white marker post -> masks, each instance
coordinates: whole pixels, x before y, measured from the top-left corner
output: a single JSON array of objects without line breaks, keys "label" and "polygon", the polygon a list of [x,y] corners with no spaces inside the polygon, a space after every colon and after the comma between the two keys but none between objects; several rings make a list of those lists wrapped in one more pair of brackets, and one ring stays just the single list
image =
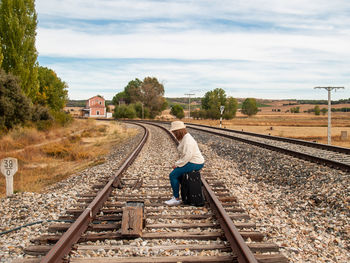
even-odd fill
[{"label": "white marker post", "polygon": [[224,111],[225,106],[224,108],[224,106],[220,106],[220,114],[221,112],[220,121],[220,127],[221,129],[222,119],[222,115]]},{"label": "white marker post", "polygon": [[16,158],[8,157],[9,158],[2,159],[1,162],[1,172],[6,178],[6,196],[9,196],[13,194],[13,177],[16,172],[17,172],[18,168],[18,163]]}]

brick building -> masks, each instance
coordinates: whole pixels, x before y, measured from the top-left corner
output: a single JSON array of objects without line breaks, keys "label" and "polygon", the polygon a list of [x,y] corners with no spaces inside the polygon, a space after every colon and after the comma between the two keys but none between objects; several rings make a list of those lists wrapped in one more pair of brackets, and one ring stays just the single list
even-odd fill
[{"label": "brick building", "polygon": [[86,105],[87,106],[83,109],[84,115],[84,117],[107,117],[106,107],[105,104],[105,100],[103,97],[99,96],[95,96],[87,100]]}]

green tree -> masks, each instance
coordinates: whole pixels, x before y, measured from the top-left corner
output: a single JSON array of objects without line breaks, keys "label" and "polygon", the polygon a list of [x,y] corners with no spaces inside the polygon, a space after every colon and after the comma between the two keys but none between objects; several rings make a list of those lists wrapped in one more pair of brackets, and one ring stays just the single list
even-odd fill
[{"label": "green tree", "polygon": [[39,74],[38,78],[39,82],[39,89],[37,93],[36,97],[34,101],[35,102],[41,105],[46,106],[55,111],[59,111],[63,109],[65,105],[68,98],[67,84],[60,79],[53,70],[45,67],[39,67]]},{"label": "green tree", "polygon": [[258,109],[256,101],[254,98],[246,98],[242,104],[242,113],[249,116],[249,117],[255,115],[258,111]]},{"label": "green tree", "polygon": [[223,116],[224,119],[230,119],[235,118],[238,107],[238,103],[236,99],[231,97],[228,97],[225,104],[225,110]]},{"label": "green tree", "polygon": [[144,104],[150,111],[150,117],[153,118],[159,114],[164,108],[166,104],[166,101],[164,97],[164,86],[154,77],[145,77],[141,85],[141,96],[142,100],[141,100]]},{"label": "green tree", "polygon": [[126,101],[126,95],[125,91],[123,91],[118,93],[113,97],[112,102],[112,104],[116,106],[120,104],[119,103],[122,99],[122,101]]},{"label": "green tree", "polygon": [[315,115],[318,115],[316,116],[320,115],[320,108],[317,104],[314,108],[314,111]]},{"label": "green tree", "polygon": [[6,130],[10,129],[18,124],[22,124],[31,119],[31,110],[30,101],[23,93],[20,87],[18,78],[11,74],[7,74],[2,70],[0,70],[0,130]]},{"label": "green tree", "polygon": [[328,112],[327,108],[323,108],[321,109],[322,115],[324,115]]},{"label": "green tree", "polygon": [[3,60],[2,67],[7,73],[11,73],[19,77],[21,82],[21,87],[25,95],[32,99],[36,96],[39,85],[38,84],[38,74],[37,51],[35,46],[35,42],[37,22],[37,17],[34,0],[1,0],[0,5],[0,37],[3,55]]},{"label": "green tree", "polygon": [[207,111],[206,112],[207,117],[213,119],[219,119],[220,117],[220,106],[224,106],[226,103],[226,95],[224,90],[220,88],[218,88],[211,91],[207,92],[202,100],[202,108]]},{"label": "green tree", "polygon": [[[174,116],[178,118],[179,119],[185,118],[184,117],[184,112],[183,108],[178,104],[174,104],[176,105],[172,106],[171,111],[170,113]],[[193,115],[192,117],[194,117]]]},{"label": "green tree", "polygon": [[142,81],[137,78],[134,80],[130,81],[126,87],[125,86],[124,90],[125,95],[126,103],[130,104],[128,103],[142,102],[142,90],[141,92]]}]

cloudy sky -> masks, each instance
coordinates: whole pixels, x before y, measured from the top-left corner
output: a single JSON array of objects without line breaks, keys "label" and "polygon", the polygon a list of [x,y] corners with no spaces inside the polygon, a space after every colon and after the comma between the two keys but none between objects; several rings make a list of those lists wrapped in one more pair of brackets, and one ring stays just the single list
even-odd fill
[{"label": "cloudy sky", "polygon": [[137,78],[142,79],[148,76],[156,77],[165,86],[165,97],[182,97],[189,92],[201,97],[208,91],[217,88],[225,89],[227,95],[241,98],[248,97],[278,99],[327,99],[327,92],[323,90],[314,90],[314,86],[344,86],[345,89],[332,93],[332,99],[350,98],[350,0],[224,0],[220,1],[212,0],[36,0],[36,8],[38,15],[37,40],[36,44],[39,55],[39,64],[55,70],[61,79],[69,85],[69,99],[85,99],[99,94],[110,100],[117,93],[123,90],[129,81]]}]

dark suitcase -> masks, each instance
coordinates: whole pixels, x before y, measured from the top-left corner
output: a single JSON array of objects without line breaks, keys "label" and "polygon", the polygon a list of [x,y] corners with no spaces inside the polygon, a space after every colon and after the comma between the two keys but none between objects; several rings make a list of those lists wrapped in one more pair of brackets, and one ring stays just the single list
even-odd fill
[{"label": "dark suitcase", "polygon": [[204,206],[204,201],[202,189],[202,185],[200,173],[199,171],[194,171],[187,173],[183,174],[181,181],[181,193],[182,203],[186,205],[199,206]]}]

